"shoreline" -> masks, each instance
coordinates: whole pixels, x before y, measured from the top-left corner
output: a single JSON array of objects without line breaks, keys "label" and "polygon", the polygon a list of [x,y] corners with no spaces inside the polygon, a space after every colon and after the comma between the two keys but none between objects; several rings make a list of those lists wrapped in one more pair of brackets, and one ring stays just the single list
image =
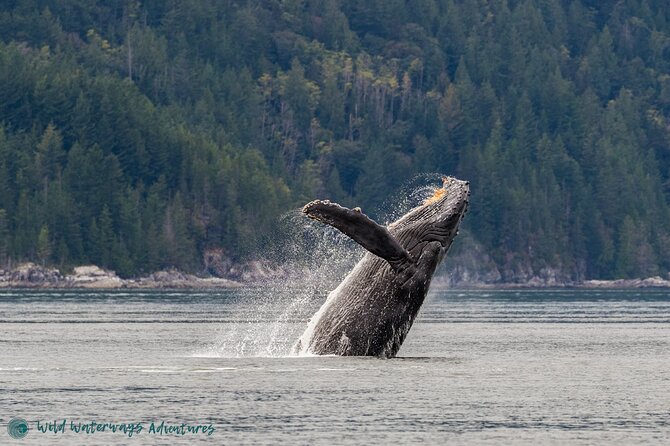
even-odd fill
[{"label": "shoreline", "polygon": [[[95,286],[61,284],[53,284],[41,285],[21,283],[0,283],[0,291],[7,290],[37,290],[54,291],[61,290],[65,291],[88,290],[114,291],[135,290],[157,291],[164,290],[182,290],[186,291],[250,289],[264,286],[264,284],[256,282],[242,283],[235,282],[231,283],[220,283],[216,280],[203,279],[194,283],[165,283],[155,284],[142,282],[138,284],[130,283],[117,286],[93,285]],[[670,285],[654,286],[645,286],[609,284],[598,287],[578,284],[566,285],[534,285],[502,283],[500,284],[475,284],[452,286],[431,286],[432,291],[484,291],[488,290],[503,291],[519,291],[526,290],[530,291],[571,290],[670,290]]]},{"label": "shoreline", "polygon": [[234,289],[244,286],[242,282],[231,279],[214,277],[200,277],[175,270],[169,270],[156,272],[144,277],[123,279],[117,276],[115,272],[103,269],[94,265],[80,266],[75,268],[71,274],[64,275],[58,269],[40,266],[32,263],[24,263],[10,271],[0,270],[0,289],[48,289],[59,290],[98,289],[103,290],[146,289]]},{"label": "shoreline", "polygon": [[[82,285],[60,284],[36,284],[19,282],[5,283],[0,283],[0,290],[62,290],[66,291],[81,290],[121,291],[126,290],[182,290],[186,291],[209,290],[225,290],[254,288],[263,286],[262,283],[254,282],[242,283],[222,279],[210,278],[187,283],[178,282],[170,283],[125,283],[119,286],[109,286],[101,284]],[[547,290],[670,290],[670,285],[641,286],[615,283],[619,280],[614,280],[607,284],[599,286],[594,286],[581,284],[561,285],[533,285],[513,283],[485,284],[474,284],[451,286],[443,286],[439,285],[431,287],[432,290],[474,291],[495,290],[501,291],[528,290],[532,291]]]},{"label": "shoreline", "polygon": [[[137,290],[155,291],[166,290],[180,290],[187,291],[249,289],[265,286],[259,282],[236,282],[224,279],[212,278],[205,278],[192,282],[155,283],[131,280],[118,286],[102,284],[79,285],[65,284],[37,284],[21,282],[0,283],[0,291],[7,290],[37,290],[54,291],[61,290],[66,291],[89,290],[112,291]],[[432,286],[430,290],[445,291],[481,291],[490,290],[505,291],[526,290],[530,291],[555,290],[670,290],[670,284],[664,285],[642,286],[634,284],[620,284],[621,280],[612,280],[611,283],[595,286],[586,284],[552,285],[523,284],[515,283],[485,284],[461,284],[454,286],[446,286],[440,285]]]},{"label": "shoreline", "polygon": [[435,289],[472,290],[484,290],[488,289],[507,290],[550,290],[573,289],[577,290],[620,289],[670,289],[670,281],[659,276],[655,277],[628,279],[615,279],[609,280],[591,279],[580,282],[556,282],[544,283],[537,281],[531,281],[523,283],[458,283],[454,284],[444,283],[435,283],[431,286]]},{"label": "shoreline", "polygon": [[[58,269],[40,266],[32,263],[24,263],[11,270],[0,270],[0,289],[89,290],[93,289],[106,290],[128,290],[133,289],[156,290],[194,290],[250,288],[261,286],[277,280],[285,280],[286,277],[262,276],[239,280],[217,277],[201,277],[175,270],[159,271],[144,277],[123,279],[117,276],[115,272],[103,269],[93,265],[75,267],[71,274],[64,275]],[[659,276],[646,278],[605,280],[592,279],[579,282],[568,282],[562,283],[553,281],[545,283],[535,280],[523,283],[489,283],[479,282],[467,283],[450,281],[448,276],[437,277],[432,284],[433,290],[540,290],[563,289],[590,290],[605,289],[670,289],[670,281]]]},{"label": "shoreline", "polygon": [[506,291],[523,290],[670,290],[670,283],[655,285],[649,285],[639,284],[643,279],[619,279],[617,280],[597,281],[605,283],[597,285],[586,283],[558,284],[546,285],[517,283],[477,284],[462,284],[451,286],[435,285],[431,289],[440,290],[472,291],[481,290],[502,290]]}]

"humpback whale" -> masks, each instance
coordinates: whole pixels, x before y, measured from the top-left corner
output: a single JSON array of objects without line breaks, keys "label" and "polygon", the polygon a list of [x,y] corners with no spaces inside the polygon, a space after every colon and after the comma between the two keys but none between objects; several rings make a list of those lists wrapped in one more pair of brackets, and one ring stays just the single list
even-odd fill
[{"label": "humpback whale", "polygon": [[293,347],[293,354],[394,357],[402,344],[426,296],[433,274],[457,235],[460,222],[467,210],[469,195],[469,183],[450,177],[443,177],[443,186],[436,189],[434,195],[423,203],[386,227],[374,222],[358,208],[349,209],[327,200],[315,200],[305,205],[302,211],[307,217],[335,227],[354,240],[368,251],[339,285],[328,296],[324,304],[312,318],[303,334]]}]

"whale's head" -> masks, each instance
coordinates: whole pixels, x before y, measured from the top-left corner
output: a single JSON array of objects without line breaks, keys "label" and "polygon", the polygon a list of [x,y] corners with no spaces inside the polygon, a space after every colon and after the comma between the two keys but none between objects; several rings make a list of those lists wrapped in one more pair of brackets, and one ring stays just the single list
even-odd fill
[{"label": "whale's head", "polygon": [[469,196],[469,183],[452,177],[443,177],[443,187],[436,188],[433,195],[425,200],[423,204],[413,209],[398,220],[392,223],[388,227],[390,231],[409,252],[418,255],[414,251],[421,249],[429,242],[440,242],[440,259],[446,252],[457,234],[460,222],[467,211]]},{"label": "whale's head", "polygon": [[469,193],[469,183],[450,177],[444,177],[442,187],[435,189],[433,195],[421,205],[413,209],[398,220],[387,227],[381,226],[362,213],[360,208],[349,209],[327,200],[314,200],[303,207],[302,212],[310,218],[331,225],[350,237],[373,254],[387,261],[395,271],[405,271],[416,270],[415,266],[419,264],[424,266],[419,270],[426,271],[436,266],[446,253],[458,231],[458,227],[467,209]]}]

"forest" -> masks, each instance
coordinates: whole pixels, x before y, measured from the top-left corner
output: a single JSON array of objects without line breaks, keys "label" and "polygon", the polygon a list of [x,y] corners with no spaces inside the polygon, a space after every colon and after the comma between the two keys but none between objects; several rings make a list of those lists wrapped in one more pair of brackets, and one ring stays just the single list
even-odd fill
[{"label": "forest", "polygon": [[498,266],[504,281],[516,281],[519,270],[555,269],[572,278],[626,278],[668,274],[670,267],[670,3],[664,0],[255,0],[5,0],[0,3],[0,266],[27,260],[65,268],[92,262],[128,277],[172,267],[191,272],[203,271],[203,252],[218,248],[237,262],[256,254],[260,235],[270,233],[280,215],[315,198],[328,198],[349,206],[360,206],[372,216],[385,199],[418,173],[439,172],[470,180],[472,197],[463,232]]}]

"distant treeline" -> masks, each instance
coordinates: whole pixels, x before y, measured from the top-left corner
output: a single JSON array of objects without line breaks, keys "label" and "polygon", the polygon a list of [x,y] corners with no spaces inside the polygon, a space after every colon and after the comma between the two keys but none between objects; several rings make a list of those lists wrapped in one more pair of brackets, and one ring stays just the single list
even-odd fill
[{"label": "distant treeline", "polygon": [[172,266],[193,272],[201,269],[204,250],[221,247],[228,256],[239,260],[253,252],[260,235],[270,233],[279,214],[312,198],[326,197],[372,210],[418,172],[444,172],[472,181],[472,203],[465,227],[503,270],[554,268],[582,277],[632,277],[666,273],[670,268],[670,3],[666,1],[527,0],[523,1],[421,0],[218,1],[214,0],[4,0],[0,7],[0,262],[30,260],[65,266],[92,262],[130,276]]}]

